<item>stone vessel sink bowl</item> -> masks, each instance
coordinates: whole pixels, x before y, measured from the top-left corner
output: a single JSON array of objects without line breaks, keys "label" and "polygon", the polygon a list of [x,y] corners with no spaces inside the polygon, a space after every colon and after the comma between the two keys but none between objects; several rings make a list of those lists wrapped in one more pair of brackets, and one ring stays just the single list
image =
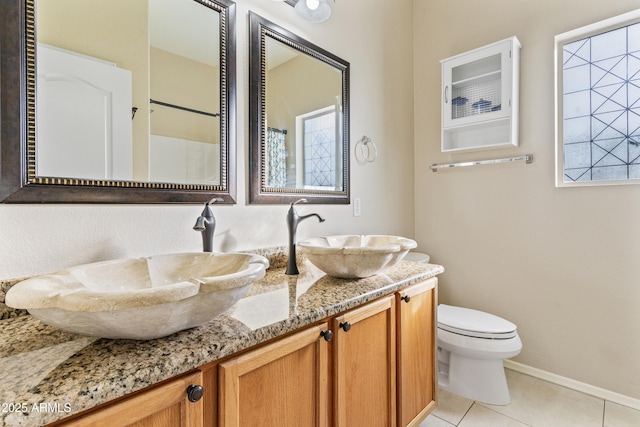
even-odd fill
[{"label": "stone vessel sink bowl", "polygon": [[338,235],[310,239],[298,243],[297,246],[310,262],[328,275],[339,278],[365,278],[376,274],[394,265],[404,257],[409,251],[417,246],[415,241],[404,237],[381,235]]},{"label": "stone vessel sink bowl", "polygon": [[254,281],[264,277],[268,262],[266,258],[258,255],[239,253],[214,254],[210,253],[181,253],[134,259],[120,259],[77,266],[52,274],[35,277],[16,284],[6,294],[6,305],[15,308],[26,309],[43,323],[68,331],[84,335],[118,339],[151,339],[166,336],[179,331],[204,324],[227,310],[246,294]]}]

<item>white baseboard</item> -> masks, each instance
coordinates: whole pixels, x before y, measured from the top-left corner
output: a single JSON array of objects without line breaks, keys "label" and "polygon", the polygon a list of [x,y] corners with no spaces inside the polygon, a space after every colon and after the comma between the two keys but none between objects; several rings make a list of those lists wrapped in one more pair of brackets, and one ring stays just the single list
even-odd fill
[{"label": "white baseboard", "polygon": [[504,360],[504,367],[534,377],[562,386],[599,398],[628,407],[638,410],[640,410],[640,400],[604,389],[581,382],[555,374],[536,368],[531,367],[511,360]]}]

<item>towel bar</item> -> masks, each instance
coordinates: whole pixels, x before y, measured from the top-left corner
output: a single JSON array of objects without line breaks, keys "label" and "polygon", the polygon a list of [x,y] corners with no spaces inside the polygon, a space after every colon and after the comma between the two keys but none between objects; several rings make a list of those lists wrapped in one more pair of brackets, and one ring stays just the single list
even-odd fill
[{"label": "towel bar", "polygon": [[437,172],[438,169],[443,169],[448,168],[481,165],[503,163],[518,161],[526,161],[527,165],[533,162],[533,154],[527,154],[527,155],[516,157],[498,159],[486,160],[463,162],[458,163],[440,164],[432,164],[430,167],[433,172]]}]

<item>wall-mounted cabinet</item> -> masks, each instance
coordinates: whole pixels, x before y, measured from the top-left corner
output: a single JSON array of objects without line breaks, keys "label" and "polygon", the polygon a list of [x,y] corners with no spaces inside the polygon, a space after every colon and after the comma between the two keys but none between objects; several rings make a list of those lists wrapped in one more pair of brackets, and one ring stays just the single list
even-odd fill
[{"label": "wall-mounted cabinet", "polygon": [[444,152],[518,146],[518,118],[519,54],[521,46],[517,38],[512,37],[441,61],[442,65],[442,143],[441,150]]}]

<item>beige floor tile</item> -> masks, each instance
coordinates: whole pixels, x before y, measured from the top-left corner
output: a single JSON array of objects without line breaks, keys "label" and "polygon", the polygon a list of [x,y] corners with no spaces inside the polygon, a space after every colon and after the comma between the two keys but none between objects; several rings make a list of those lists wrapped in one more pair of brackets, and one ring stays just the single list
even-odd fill
[{"label": "beige floor tile", "polygon": [[605,402],[604,419],[604,427],[635,427],[640,426],[640,411],[625,407],[608,401]]},{"label": "beige floor tile", "polygon": [[506,370],[507,377],[512,401],[509,405],[501,406],[481,404],[485,407],[534,427],[571,427],[575,426],[586,427],[601,427],[603,420],[604,400],[600,399],[517,372]]},{"label": "beige floor tile", "polygon": [[439,418],[434,415],[430,415],[417,427],[455,427],[454,424],[451,424],[446,421]]},{"label": "beige floor tile", "polygon": [[478,404],[474,404],[465,416],[459,426],[460,427],[527,427],[527,425]]},{"label": "beige floor tile", "polygon": [[438,407],[433,411],[433,415],[450,423],[456,425],[458,425],[474,402],[474,401],[440,389],[438,397]]}]

